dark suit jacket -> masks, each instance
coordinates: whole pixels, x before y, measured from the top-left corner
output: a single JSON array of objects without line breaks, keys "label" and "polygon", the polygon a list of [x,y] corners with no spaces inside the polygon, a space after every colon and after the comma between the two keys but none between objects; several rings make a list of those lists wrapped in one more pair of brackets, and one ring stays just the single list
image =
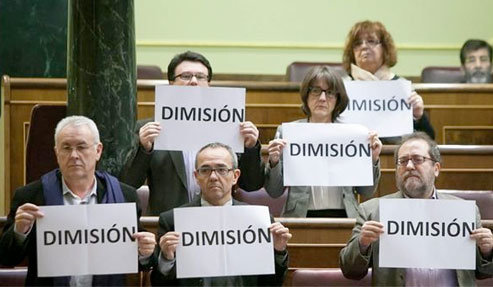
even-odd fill
[{"label": "dark suit jacket", "polygon": [[[286,274],[288,262],[288,255],[284,252],[281,254],[286,254],[282,263],[278,264],[277,259],[275,266],[275,274],[271,275],[261,275],[239,276],[237,277],[239,286],[281,286],[284,280]],[[167,276],[166,276],[159,272],[158,268],[155,268],[151,274],[151,282],[153,286],[203,286],[204,282],[204,278],[198,278],[176,279],[176,264]],[[158,237],[157,241],[158,243],[161,236],[170,231],[174,231],[174,216],[173,209],[160,214],[159,219]],[[231,286],[232,284],[230,280],[234,277],[214,277],[210,279],[214,284],[216,286]],[[201,205],[200,197],[198,197],[191,202],[180,207],[200,207]],[[161,252],[159,244],[157,244],[155,254],[156,258]],[[233,205],[246,205],[245,203],[233,200]],[[272,217],[270,221],[274,221]]]},{"label": "dark suit jacket", "polygon": [[[368,255],[362,255],[359,248],[359,238],[362,226],[365,221],[374,220],[379,222],[379,198],[375,198],[361,204],[359,208],[359,215],[356,221],[356,225],[353,229],[351,238],[346,246],[340,251],[340,267],[345,277],[356,280],[362,279],[367,273],[370,266],[372,269],[372,285],[377,286],[405,286],[405,282],[406,268],[387,268],[379,267],[379,240],[371,244]],[[476,261],[476,270],[456,270],[457,280],[459,286],[475,286],[475,276],[479,279],[490,277],[493,275],[493,263],[489,260],[483,259],[477,248]],[[399,191],[385,196],[382,198],[404,198],[403,193]],[[459,199],[451,195],[438,193],[438,199]],[[479,228],[481,223],[478,209],[476,208],[476,223]]]},{"label": "dark suit jacket", "polygon": [[[147,120],[138,122],[136,128],[137,132],[133,151],[129,157],[120,177],[121,181],[137,188],[143,185],[147,178],[147,184],[149,187],[149,195],[148,214],[158,216],[160,213],[182,205],[189,202],[189,198],[187,186],[187,181],[182,151],[169,151],[155,150],[147,153],[140,144],[138,132],[143,125],[152,120],[148,119]],[[239,168],[242,172],[238,183],[241,188],[247,191],[252,191],[262,188],[264,181],[264,174],[262,166],[260,151],[261,146],[258,141],[254,148],[245,148],[245,152],[239,156]]]},{"label": "dark suit jacket", "polygon": [[[32,203],[39,206],[45,205],[43,193],[43,189],[40,179],[17,189],[12,200],[11,209],[7,218],[7,222],[3,230],[2,236],[0,238],[0,264],[10,266],[18,265],[28,256],[28,271],[25,283],[27,285],[53,286],[53,277],[37,277],[37,270],[36,230],[36,225],[34,225],[23,244],[19,245],[16,240],[14,231],[15,215],[17,208],[26,203]],[[102,285],[120,285],[125,282],[121,282],[122,276],[106,275],[95,275],[93,278],[93,285],[101,284]],[[127,202],[137,202],[137,195],[135,189],[125,184],[120,183],[124,197]],[[97,202],[100,203],[106,191],[105,184],[98,180],[97,185]],[[140,211],[138,208],[137,213],[140,218]]]}]

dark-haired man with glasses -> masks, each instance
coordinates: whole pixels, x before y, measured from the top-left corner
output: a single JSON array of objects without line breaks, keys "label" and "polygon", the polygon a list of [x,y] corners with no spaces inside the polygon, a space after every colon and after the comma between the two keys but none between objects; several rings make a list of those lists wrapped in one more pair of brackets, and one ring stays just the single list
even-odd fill
[{"label": "dark-haired man with glasses", "polygon": [[[476,286],[475,278],[482,279],[493,275],[492,253],[493,247],[493,237],[490,229],[480,227],[480,215],[476,208],[476,215],[479,228],[473,230],[470,236],[477,244],[476,265],[476,270],[460,270],[417,268],[379,268],[379,236],[385,232],[384,227],[379,221],[379,198],[362,203],[359,207],[359,214],[349,242],[340,252],[340,266],[345,277],[358,280],[366,276],[368,268],[372,268],[372,285],[381,286]],[[395,174],[398,191],[382,198],[452,199],[459,199],[453,196],[437,192],[434,184],[440,170],[440,155],[437,144],[426,134],[422,132],[416,132],[404,138],[395,151],[396,170]]]},{"label": "dark-haired man with glasses", "polygon": [[167,75],[170,85],[191,86],[195,86],[208,87],[212,77],[212,69],[208,60],[202,55],[198,53],[188,51],[177,55],[172,59],[168,66]]},{"label": "dark-haired man with glasses", "polygon": [[[271,224],[270,229],[273,237],[275,257],[275,274],[271,275],[218,277],[178,279],[176,277],[175,252],[180,240],[180,234],[174,231],[174,216],[173,209],[160,214],[159,221],[158,237],[159,243],[156,248],[158,266],[154,270],[151,275],[151,282],[153,286],[264,286],[281,286],[283,282],[287,269],[288,258],[286,248],[288,240],[292,237],[288,229],[278,222]],[[181,207],[219,206],[244,205],[244,203],[232,199],[232,188],[240,176],[236,155],[229,146],[219,143],[212,143],[205,146],[198,151],[195,164],[196,169],[194,173],[197,182],[201,190],[200,196]]]},{"label": "dark-haired man with glasses", "polygon": [[[136,144],[134,150],[130,155],[120,177],[122,181],[139,189],[146,181],[149,188],[149,204],[147,214],[157,216],[162,212],[192,201],[201,190],[193,178],[195,157],[196,151],[171,151],[163,150],[155,151],[153,147],[155,140],[161,132],[166,132],[166,128],[151,119],[146,119],[137,123]],[[240,132],[244,139],[244,152],[240,157],[239,165],[242,175],[238,183],[239,187],[247,191],[259,190],[263,185],[264,179],[260,153],[261,146],[258,140],[259,133],[257,128],[250,120],[240,124]],[[191,51],[187,51],[175,56],[168,65],[168,78],[170,85],[208,87],[212,77],[212,69],[208,60],[201,54]]]},{"label": "dark-haired man with glasses", "polygon": [[478,39],[468,39],[463,45],[460,52],[461,68],[465,75],[464,82],[469,83],[492,83],[492,78],[493,67],[492,62],[492,47],[488,42]]}]

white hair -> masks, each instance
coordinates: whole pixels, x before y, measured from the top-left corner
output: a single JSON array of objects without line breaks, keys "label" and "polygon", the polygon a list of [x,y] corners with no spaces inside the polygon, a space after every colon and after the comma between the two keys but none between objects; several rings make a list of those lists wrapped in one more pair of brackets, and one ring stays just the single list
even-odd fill
[{"label": "white hair", "polygon": [[100,138],[98,129],[96,125],[93,120],[84,116],[68,116],[58,122],[57,126],[56,126],[54,138],[55,140],[55,146],[57,143],[57,138],[59,134],[65,127],[69,126],[73,126],[75,127],[85,125],[89,128],[93,136],[94,140],[94,144],[96,144],[100,143]]}]

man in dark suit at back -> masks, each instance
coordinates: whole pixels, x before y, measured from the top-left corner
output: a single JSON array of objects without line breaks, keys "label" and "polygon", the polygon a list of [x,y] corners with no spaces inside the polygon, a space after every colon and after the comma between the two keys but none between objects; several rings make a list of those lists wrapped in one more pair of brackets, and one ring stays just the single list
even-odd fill
[{"label": "man in dark suit at back", "polygon": [[[275,259],[275,275],[258,275],[178,279],[176,277],[175,252],[180,239],[180,234],[174,231],[173,209],[160,214],[158,234],[160,240],[155,253],[158,257],[158,264],[152,273],[151,281],[153,285],[178,286],[260,286],[264,285],[275,286],[281,286],[287,270],[288,257],[286,249],[287,243],[292,236],[287,228],[278,222],[271,224],[270,229],[273,236]],[[240,205],[244,203],[232,199],[231,191],[233,186],[237,181],[240,175],[236,156],[229,146],[218,143],[213,143],[203,147],[197,154],[194,174],[201,191],[200,195],[191,202],[181,207],[187,207]]]},{"label": "man in dark suit at back", "polygon": [[[198,194],[200,190],[193,176],[195,155],[195,151],[188,152],[161,150],[154,150],[153,146],[155,140],[161,132],[166,132],[166,128],[151,119],[137,122],[137,133],[134,151],[129,157],[120,178],[124,182],[138,188],[146,182],[149,187],[149,215],[158,215],[162,212],[192,201]],[[259,133],[257,128],[250,120],[240,124],[240,132],[244,139],[245,151],[239,157],[239,168],[243,176],[239,179],[239,186],[246,191],[253,191],[262,188],[264,181],[264,176],[260,154],[261,146],[258,140]],[[212,76],[212,69],[208,60],[202,54],[188,51],[175,56],[168,65],[168,79],[170,85],[208,87]]]}]

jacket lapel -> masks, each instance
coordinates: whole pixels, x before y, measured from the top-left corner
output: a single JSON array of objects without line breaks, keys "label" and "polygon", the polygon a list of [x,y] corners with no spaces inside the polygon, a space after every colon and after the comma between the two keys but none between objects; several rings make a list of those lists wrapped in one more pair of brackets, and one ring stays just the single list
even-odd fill
[{"label": "jacket lapel", "polygon": [[187,184],[185,166],[183,157],[183,153],[180,151],[169,151],[170,155],[179,177],[184,187],[188,190],[188,186]]},{"label": "jacket lapel", "polygon": [[97,191],[96,189],[97,198],[97,202],[100,203],[101,203],[105,192],[104,184],[96,177]]}]

